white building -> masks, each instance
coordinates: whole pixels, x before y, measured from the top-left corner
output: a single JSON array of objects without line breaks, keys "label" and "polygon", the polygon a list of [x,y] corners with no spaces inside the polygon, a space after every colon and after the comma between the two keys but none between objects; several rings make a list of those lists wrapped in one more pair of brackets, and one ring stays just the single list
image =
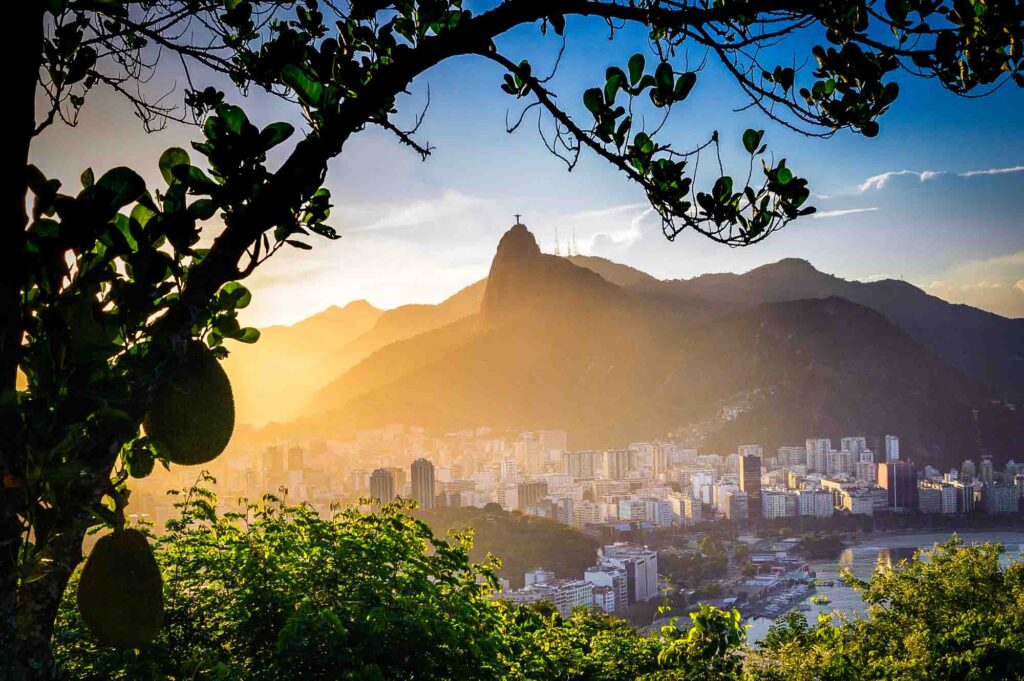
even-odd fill
[{"label": "white building", "polygon": [[612,612],[624,609],[628,601],[628,582],[626,573],[624,569],[605,565],[595,565],[587,568],[584,574],[584,579],[594,585],[596,594],[596,589],[610,589],[612,593],[613,604],[611,611],[604,608],[606,612]]},{"label": "white building", "polygon": [[832,493],[826,490],[814,489],[805,489],[799,491],[798,512],[800,516],[815,517],[831,517],[834,513],[834,498]]},{"label": "white building", "polygon": [[900,457],[899,450],[899,438],[894,435],[885,435],[885,453],[887,462],[897,461]]},{"label": "white building", "polygon": [[555,580],[555,575],[553,571],[546,570],[538,567],[533,570],[527,571],[524,575],[524,582],[525,586],[530,586],[534,584],[544,584],[556,581]]},{"label": "white building", "polygon": [[657,559],[657,552],[634,544],[622,543],[603,546],[598,551],[600,565],[620,568],[625,572],[627,579],[627,603],[647,601],[658,596]]},{"label": "white building", "polygon": [[762,513],[762,518],[767,519],[793,517],[797,516],[798,506],[798,494],[789,491],[765,489],[761,491]]}]

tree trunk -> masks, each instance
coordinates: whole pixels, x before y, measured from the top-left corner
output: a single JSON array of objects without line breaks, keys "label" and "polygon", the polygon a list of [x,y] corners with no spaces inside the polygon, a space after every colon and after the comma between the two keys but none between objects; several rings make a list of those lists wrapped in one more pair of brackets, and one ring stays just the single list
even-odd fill
[{"label": "tree trunk", "polygon": [[61,519],[54,527],[45,550],[45,555],[50,561],[43,576],[20,587],[17,598],[18,622],[15,661],[17,679],[32,679],[49,680],[62,678],[53,656],[51,641],[59,608],[71,574],[82,558],[82,543],[89,518],[84,514],[78,513],[73,516]]},{"label": "tree trunk", "polygon": [[[0,145],[0,159],[6,178],[0,185],[0,400],[6,401],[16,389],[17,371],[22,335],[20,319],[20,295],[24,274],[20,259],[27,225],[26,201],[29,151],[35,128],[35,93],[42,51],[44,2],[32,1],[14,3],[8,10],[5,19],[9,34],[19,39],[3,41],[0,53],[7,68],[7,95],[5,111],[9,121],[4,145]],[[24,497],[17,483],[23,472],[23,453],[17,445],[20,417],[9,409],[0,416],[0,651],[14,651],[17,628],[17,568],[22,539],[22,525],[17,513],[23,507]],[[6,660],[0,664],[0,677],[9,674],[11,665]]]}]

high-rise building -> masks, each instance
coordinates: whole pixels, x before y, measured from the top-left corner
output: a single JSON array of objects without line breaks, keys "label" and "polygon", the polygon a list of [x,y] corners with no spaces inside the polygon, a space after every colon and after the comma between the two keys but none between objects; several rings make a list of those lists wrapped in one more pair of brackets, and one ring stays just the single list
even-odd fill
[{"label": "high-rise building", "polygon": [[607,477],[613,480],[625,480],[630,470],[630,462],[633,457],[633,453],[625,449],[619,450],[607,450],[605,453],[605,472]]},{"label": "high-rise building", "polygon": [[740,457],[751,456],[761,457],[763,454],[763,449],[761,445],[753,444],[749,444],[747,445],[740,445],[737,449],[737,453]]},{"label": "high-rise building", "polygon": [[939,514],[942,510],[942,493],[940,489],[932,486],[923,486],[918,489],[918,505],[919,511],[923,514]]},{"label": "high-rise building", "polygon": [[950,483],[954,490],[956,495],[956,513],[968,513],[976,509],[976,497],[974,483],[966,483],[961,480],[959,481],[954,481]]},{"label": "high-rise building", "polygon": [[964,483],[972,483],[977,475],[975,463],[971,459],[967,459],[962,462],[959,480]]},{"label": "high-rise building", "polygon": [[899,438],[894,435],[885,435],[885,456],[886,462],[898,461],[900,459],[899,444]]},{"label": "high-rise building", "polygon": [[425,458],[420,458],[413,462],[411,466],[412,498],[424,509],[432,509],[436,506],[435,469],[433,463]]},{"label": "high-rise building", "polygon": [[655,478],[666,472],[670,466],[674,451],[676,450],[676,445],[672,444],[656,444],[652,456],[652,473]]},{"label": "high-rise building", "polygon": [[264,449],[261,458],[261,464],[263,478],[266,484],[271,485],[279,484],[283,480],[285,469],[283,453],[281,447],[275,446],[269,446]]},{"label": "high-rise building", "polygon": [[585,580],[595,585],[595,589],[600,588],[609,588],[614,594],[614,603],[613,610],[608,610],[604,608],[606,612],[617,611],[624,609],[629,601],[627,576],[624,569],[607,565],[597,565],[586,568],[584,575]]},{"label": "high-rise building", "polygon": [[829,438],[808,438],[805,443],[807,471],[824,473],[826,466],[828,454],[831,450],[831,442]]},{"label": "high-rise building", "polygon": [[796,517],[798,510],[798,496],[796,493],[782,490],[763,490],[761,493],[761,499],[762,505],[761,514],[763,518],[768,519],[791,517]]},{"label": "high-rise building", "polygon": [[784,467],[802,465],[806,465],[807,459],[807,451],[805,447],[791,446],[778,447],[777,459],[780,466]]},{"label": "high-rise building", "polygon": [[377,468],[370,474],[369,485],[370,496],[382,503],[389,503],[396,497],[396,489],[394,475],[390,470],[382,468]]},{"label": "high-rise building", "polygon": [[521,482],[517,484],[518,509],[523,510],[534,505],[542,498],[548,495],[548,484],[546,480],[537,480],[533,481]]},{"label": "high-rise building", "polygon": [[800,516],[817,517],[831,517],[834,513],[834,498],[833,493],[825,490],[810,489],[799,490],[798,512]]},{"label": "high-rise building", "polygon": [[586,501],[574,501],[571,506],[572,520],[570,524],[574,527],[582,529],[589,524],[597,524],[603,521],[601,506],[597,503]]},{"label": "high-rise building", "polygon": [[300,447],[290,447],[287,454],[287,471],[298,471],[304,469],[304,450]]},{"label": "high-rise building", "polygon": [[599,465],[599,452],[591,450],[583,451],[568,451],[562,453],[563,473],[567,474],[574,479],[591,479],[596,477],[596,471]]},{"label": "high-rise building", "polygon": [[911,463],[904,461],[895,460],[890,462],[878,464],[878,485],[886,491],[887,507],[891,510],[906,510],[915,508],[917,504],[917,482],[916,471]]},{"label": "high-rise building", "polygon": [[720,507],[726,518],[731,521],[744,521],[748,519],[750,515],[750,507],[751,503],[746,492],[739,491],[738,489],[733,488],[723,490]]},{"label": "high-rise building", "polygon": [[1021,467],[1011,458],[1006,464],[1004,470],[1003,479],[1005,484],[1013,484],[1016,476]]},{"label": "high-rise building", "polygon": [[617,543],[604,546],[598,550],[599,562],[604,566],[620,568],[626,573],[627,583],[627,603],[644,602],[658,596],[657,565],[657,552],[634,544]]},{"label": "high-rise building", "polygon": [[512,481],[516,479],[519,469],[518,461],[514,458],[510,457],[505,457],[500,464],[500,479],[503,481]]},{"label": "high-rise building", "polygon": [[994,468],[991,456],[983,455],[978,468],[978,479],[987,485],[991,486],[994,482]]},{"label": "high-rise building", "polygon": [[753,454],[741,456],[740,461],[739,484],[740,490],[746,493],[749,501],[748,510],[749,517],[754,518],[759,517],[762,510],[761,499],[761,457]]},{"label": "high-rise building", "polygon": [[986,485],[983,491],[983,500],[985,512],[989,514],[1014,513],[1018,512],[1018,500],[1017,491],[1014,486],[1001,484],[997,485]]},{"label": "high-rise building", "polygon": [[702,506],[701,502],[690,495],[689,490],[684,488],[682,492],[673,492],[669,493],[668,500],[671,505],[674,516],[678,519],[680,524],[687,525],[697,524],[702,522]]},{"label": "high-rise building", "polygon": [[840,450],[849,452],[853,456],[854,460],[860,460],[860,454],[868,449],[866,437],[858,436],[848,437],[841,438],[841,443]]},{"label": "high-rise building", "polygon": [[394,481],[395,493],[400,494],[403,487],[407,481],[407,477],[405,469],[397,466],[390,466],[383,469],[390,472]]}]

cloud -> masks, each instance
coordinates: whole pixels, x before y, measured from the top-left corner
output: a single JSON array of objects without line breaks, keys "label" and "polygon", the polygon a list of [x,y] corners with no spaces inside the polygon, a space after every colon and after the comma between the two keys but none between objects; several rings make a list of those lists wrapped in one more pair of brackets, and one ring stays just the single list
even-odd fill
[{"label": "cloud", "polygon": [[[890,171],[869,177],[858,186],[859,192],[863,193],[872,190],[880,190],[887,186],[893,178],[905,176],[916,176],[920,182],[925,182],[947,174],[947,171],[937,171],[931,170],[919,171],[904,169],[897,171]],[[966,178],[982,176],[1000,175],[1011,173],[1024,172],[1024,165],[968,171],[956,174],[959,177]]]},{"label": "cloud", "polygon": [[892,178],[903,176],[917,176],[920,182],[924,182],[935,178],[946,173],[943,171],[916,171],[904,169],[899,171],[890,171],[867,178],[858,188],[861,193],[874,189],[881,189],[885,187]]},{"label": "cloud", "polygon": [[1024,172],[1024,165],[1019,165],[1017,166],[985,169],[981,170],[976,170],[960,173],[960,177],[970,177],[996,175],[1006,174],[1011,173]]},{"label": "cloud", "polygon": [[867,207],[865,208],[859,208],[841,209],[817,212],[812,215],[813,218],[818,219],[838,217],[853,214],[878,211],[879,207]]},{"label": "cloud", "polygon": [[478,208],[485,202],[481,199],[453,190],[446,190],[439,197],[415,200],[398,204],[376,203],[344,207],[355,226],[345,231],[356,232],[381,231],[411,228],[449,220],[456,217],[464,216]]},{"label": "cloud", "polygon": [[867,283],[882,281],[893,277],[891,275],[883,274],[874,274],[864,277],[862,277],[858,280]]},{"label": "cloud", "polygon": [[1024,249],[1016,252],[984,259],[964,261],[941,273],[941,277],[924,287],[931,293],[952,302],[963,303],[1011,317],[1024,317]]}]

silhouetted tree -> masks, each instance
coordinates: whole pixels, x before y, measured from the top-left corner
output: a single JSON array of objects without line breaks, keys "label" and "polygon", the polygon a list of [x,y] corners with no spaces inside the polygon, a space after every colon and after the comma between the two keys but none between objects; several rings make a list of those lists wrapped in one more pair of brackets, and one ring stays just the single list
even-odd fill
[{"label": "silhouetted tree", "polygon": [[[7,179],[0,188],[0,473],[4,477],[0,515],[0,650],[5,651],[4,674],[41,679],[55,674],[49,644],[55,614],[71,572],[81,559],[81,539],[90,524],[120,525],[127,477],[146,475],[166,451],[139,435],[153,396],[198,339],[222,356],[224,338],[255,341],[256,331],[239,328],[235,311],[250,299],[240,281],[285,245],[307,250],[306,234],[335,238],[323,183],[329,161],[367,126],[381,126],[425,158],[431,149],[415,134],[423,113],[403,119],[398,99],[418,77],[451,57],[471,55],[494,62],[503,71],[500,86],[519,107],[508,128],[513,131],[534,112],[546,147],[572,167],[585,147],[644,188],[670,240],[687,228],[730,246],[755,243],[810,209],[806,182],[764,153],[763,130],[747,130],[740,141],[751,159],[736,181],[720,167],[717,132],[695,148],[682,150],[661,139],[661,126],[642,122],[685,101],[699,78],[684,53],[691,46],[721,64],[764,115],[806,134],[828,136],[845,127],[870,137],[899,92],[891,76],[901,68],[966,96],[1010,80],[1021,86],[1022,8],[1016,0],[809,0],[505,0],[473,13],[454,0],[23,0],[6,7],[7,50]],[[194,146],[199,166],[181,149],[168,150],[159,161],[165,185],[155,192],[127,167],[82,175],[82,189],[69,192],[28,163],[34,137],[58,121],[72,123],[95,87],[111,88],[130,100],[146,127],[158,128],[169,119],[197,122],[205,139]],[[550,77],[499,48],[495,40],[516,26],[531,25],[558,46],[565,40],[570,15],[605,21],[611,38],[628,24],[644,25],[650,36],[644,50],[601,74],[597,86],[582,93],[582,115],[554,94]],[[293,127],[280,122],[259,130],[205,78],[222,73],[241,91],[259,87],[293,101],[304,113],[307,129],[276,168],[266,167],[266,151],[293,138]],[[153,70],[169,58],[186,69],[190,85],[182,107],[168,106],[145,90]],[[801,33],[810,36],[812,65],[802,71],[803,55],[776,63],[779,42]],[[700,155],[713,155],[707,191],[697,191],[695,176]],[[216,234],[209,249],[197,246],[203,229]]]}]

